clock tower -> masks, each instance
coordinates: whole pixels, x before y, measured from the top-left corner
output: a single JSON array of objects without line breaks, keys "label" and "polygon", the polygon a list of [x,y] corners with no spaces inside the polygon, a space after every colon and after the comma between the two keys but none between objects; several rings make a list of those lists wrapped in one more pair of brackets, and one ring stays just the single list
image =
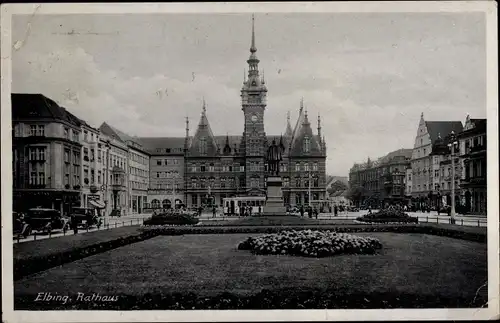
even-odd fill
[{"label": "clock tower", "polygon": [[247,62],[249,66],[248,75],[248,79],[244,79],[243,86],[241,91],[242,105],[242,109],[244,113],[244,132],[243,137],[245,149],[246,165],[246,178],[247,188],[252,189],[264,189],[264,163],[266,135],[264,129],[264,115],[266,104],[267,89],[265,85],[264,77],[259,75],[258,64],[260,62],[256,54],[257,50],[255,42],[254,18],[252,15],[252,34],[250,52],[250,56]]}]

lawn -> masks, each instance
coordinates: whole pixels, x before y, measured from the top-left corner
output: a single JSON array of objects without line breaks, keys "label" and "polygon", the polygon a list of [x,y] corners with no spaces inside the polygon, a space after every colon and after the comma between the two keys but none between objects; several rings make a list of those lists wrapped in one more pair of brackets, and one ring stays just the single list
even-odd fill
[{"label": "lawn", "polygon": [[128,236],[139,233],[138,226],[128,226],[116,228],[105,229],[97,231],[87,232],[82,232],[76,235],[59,236],[59,237],[52,238],[13,244],[13,251],[14,261],[20,259],[26,259],[32,257],[42,257],[48,255],[69,251],[76,248],[80,248]]},{"label": "lawn", "polygon": [[317,259],[288,256],[256,256],[247,251],[237,251],[238,243],[248,237],[248,234],[210,235],[160,236],[80,260],[15,281],[15,298],[34,299],[39,292],[66,293],[98,293],[108,295],[132,295],[182,293],[191,292],[208,297],[228,291],[242,295],[256,294],[263,289],[274,290],[329,290],[338,295],[356,294],[371,295],[387,293],[406,295],[417,295],[424,298],[473,299],[477,289],[487,280],[486,244],[423,234],[358,233],[380,239],[383,248],[378,255],[348,255]]}]

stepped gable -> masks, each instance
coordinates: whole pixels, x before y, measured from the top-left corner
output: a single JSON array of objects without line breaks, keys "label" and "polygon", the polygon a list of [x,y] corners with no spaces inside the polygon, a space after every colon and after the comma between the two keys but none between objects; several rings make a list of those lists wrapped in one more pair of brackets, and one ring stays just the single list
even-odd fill
[{"label": "stepped gable", "polygon": [[218,155],[221,151],[214,135],[212,131],[207,117],[206,110],[206,104],[204,99],[201,117],[196,131],[191,142],[189,146],[188,151],[189,156],[194,157],[214,157]]}]

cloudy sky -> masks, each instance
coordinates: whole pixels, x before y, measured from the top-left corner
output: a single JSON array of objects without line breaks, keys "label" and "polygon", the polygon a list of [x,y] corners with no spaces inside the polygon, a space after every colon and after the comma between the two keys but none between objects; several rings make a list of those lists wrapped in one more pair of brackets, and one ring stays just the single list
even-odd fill
[{"label": "cloudy sky", "polygon": [[[400,148],[412,148],[421,112],[427,120],[464,120],[467,113],[474,117],[486,117],[486,81],[485,18],[482,13],[419,14],[385,13],[297,13],[283,14],[255,14],[256,42],[261,71],[265,71],[268,95],[265,123],[267,134],[279,134],[285,131],[287,110],[296,119],[301,96],[312,118],[322,115],[322,130],[328,145],[327,173],[346,176],[352,164],[381,156]],[[184,136],[184,118],[189,115],[192,133],[199,120],[202,98],[206,100],[208,117],[215,134],[242,134],[243,118],[239,97],[250,46],[251,14],[239,14],[38,15],[13,17],[13,92],[41,93],[51,98],[91,124],[97,127],[104,121],[132,135],[145,136]]]}]

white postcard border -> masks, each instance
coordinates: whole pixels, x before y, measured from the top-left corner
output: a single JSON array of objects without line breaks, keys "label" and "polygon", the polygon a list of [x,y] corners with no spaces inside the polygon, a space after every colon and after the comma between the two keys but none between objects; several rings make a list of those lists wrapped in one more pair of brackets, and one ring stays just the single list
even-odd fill
[{"label": "white postcard border", "polygon": [[2,179],[1,184],[2,214],[12,214],[12,153],[10,96],[12,75],[11,62],[12,43],[11,38],[11,18],[13,14],[89,14],[108,13],[119,14],[162,13],[219,13],[242,12],[437,12],[484,12],[487,18],[487,120],[488,154],[487,158],[488,177],[487,181],[488,189],[488,284],[489,307],[485,309],[419,309],[369,310],[237,310],[233,311],[209,310],[182,311],[85,311],[85,316],[79,311],[13,311],[12,261],[13,257],[11,233],[12,227],[12,216],[2,216],[2,284],[4,322],[129,322],[152,321],[184,322],[193,321],[205,322],[214,321],[305,321],[332,320],[358,321],[413,320],[445,320],[488,319],[499,318],[499,208],[498,189],[499,185],[498,160],[498,60],[496,1],[451,1],[417,2],[336,2],[322,3],[318,2],[286,3],[186,3],[167,4],[163,3],[87,4],[9,4],[1,6],[1,58],[1,105]]}]

